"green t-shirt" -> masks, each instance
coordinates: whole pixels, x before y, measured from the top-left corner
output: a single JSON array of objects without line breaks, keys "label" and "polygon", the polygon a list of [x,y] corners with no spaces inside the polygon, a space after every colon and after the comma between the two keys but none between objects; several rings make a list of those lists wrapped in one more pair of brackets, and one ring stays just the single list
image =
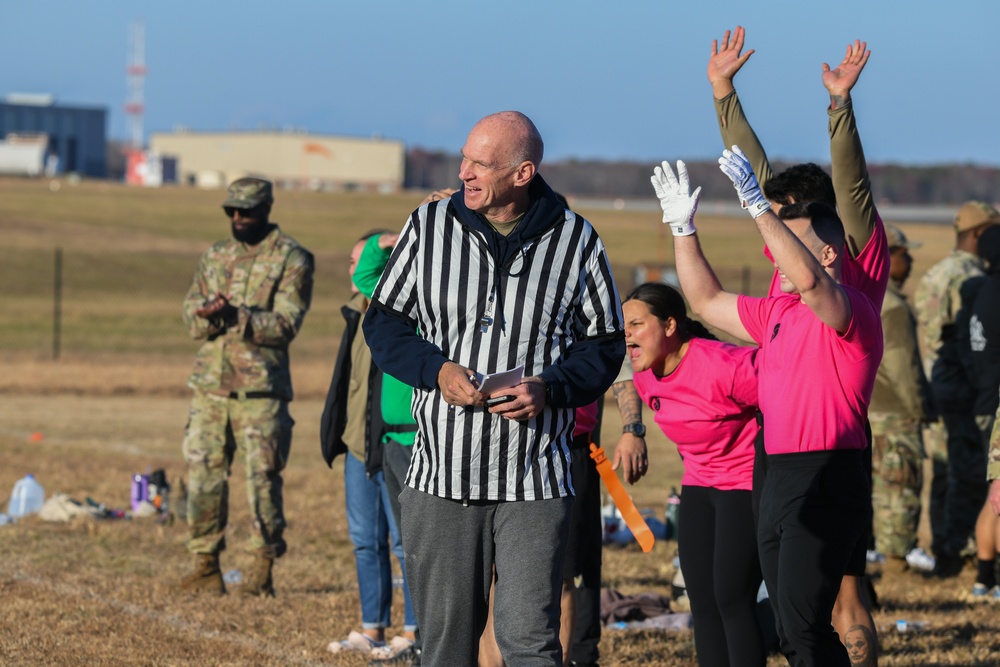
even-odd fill
[{"label": "green t-shirt", "polygon": [[[411,411],[413,389],[387,373],[383,373],[381,404],[382,419],[388,425],[412,425],[416,423]],[[391,254],[391,249],[381,249],[378,244],[380,234],[368,239],[356,266],[352,281],[367,298],[371,297]],[[400,432],[389,430],[383,439],[391,439],[403,445],[413,445],[416,435],[416,431]]]}]

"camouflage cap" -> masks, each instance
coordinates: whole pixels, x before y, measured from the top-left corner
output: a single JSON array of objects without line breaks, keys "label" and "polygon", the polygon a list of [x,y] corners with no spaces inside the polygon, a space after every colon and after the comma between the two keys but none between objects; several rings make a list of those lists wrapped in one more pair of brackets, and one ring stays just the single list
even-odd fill
[{"label": "camouflage cap", "polygon": [[230,207],[244,209],[252,208],[262,203],[273,201],[272,186],[271,182],[263,179],[251,177],[245,177],[235,181],[229,186],[227,199],[222,203],[222,207]]},{"label": "camouflage cap", "polygon": [[913,241],[909,241],[900,229],[892,225],[887,225],[885,229],[888,240],[888,247],[891,249],[897,248],[914,249],[922,246],[922,242]]},{"label": "camouflage cap", "polygon": [[1000,212],[990,204],[979,201],[968,201],[959,208],[954,221],[954,227],[957,232],[971,230],[986,224],[995,224],[1000,223]]}]

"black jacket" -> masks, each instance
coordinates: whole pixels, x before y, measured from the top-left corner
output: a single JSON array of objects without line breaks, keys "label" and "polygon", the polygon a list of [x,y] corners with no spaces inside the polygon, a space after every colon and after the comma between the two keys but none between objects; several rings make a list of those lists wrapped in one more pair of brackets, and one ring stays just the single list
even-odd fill
[{"label": "black jacket", "polygon": [[[347,400],[352,368],[351,349],[357,334],[362,314],[345,304],[340,310],[346,321],[321,419],[320,430],[321,454],[330,468],[336,456],[349,451],[342,439],[349,416],[347,412]],[[378,472],[382,466],[382,435],[384,431],[380,409],[372,410],[372,406],[380,406],[381,372],[373,361],[367,383],[365,446],[365,464],[369,477]]]}]

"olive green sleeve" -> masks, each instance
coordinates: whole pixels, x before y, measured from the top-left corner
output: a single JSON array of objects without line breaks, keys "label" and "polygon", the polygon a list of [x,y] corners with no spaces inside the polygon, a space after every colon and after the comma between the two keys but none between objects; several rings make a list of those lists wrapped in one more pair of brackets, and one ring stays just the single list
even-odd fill
[{"label": "olive green sleeve", "polygon": [[772,176],[772,172],[764,149],[746,118],[736,91],[734,90],[722,99],[714,99],[715,109],[724,148],[729,150],[734,145],[738,145],[749,160],[760,185],[763,190],[765,185]]},{"label": "olive green sleeve", "polygon": [[828,109],[830,145],[834,188],[837,200],[838,211],[843,222],[851,254],[856,257],[865,246],[874,232],[876,224],[876,214],[867,165],[854,114],[852,101],[848,100],[844,105],[836,109]]},{"label": "olive green sleeve", "polygon": [[195,311],[201,307],[208,299],[215,296],[214,291],[208,283],[207,277],[209,273],[206,260],[204,255],[200,261],[190,287],[183,302],[182,309],[183,318],[189,334],[194,340],[202,340],[225,331],[225,325],[219,320],[210,320],[196,315]]},{"label": "olive green sleeve", "polygon": [[299,246],[290,251],[274,296],[272,309],[268,310],[257,307],[239,306],[238,328],[244,330],[244,337],[261,346],[280,347],[288,345],[296,336],[310,307],[313,287],[314,260],[312,254]]}]

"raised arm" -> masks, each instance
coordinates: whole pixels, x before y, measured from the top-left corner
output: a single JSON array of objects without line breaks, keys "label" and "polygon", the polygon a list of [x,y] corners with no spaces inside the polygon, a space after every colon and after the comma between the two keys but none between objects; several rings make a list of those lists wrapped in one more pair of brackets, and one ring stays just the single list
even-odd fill
[{"label": "raised arm", "polygon": [[733,151],[725,151],[719,161],[720,168],[731,180],[739,195],[742,204],[751,214],[765,243],[770,250],[778,268],[792,284],[802,300],[823,323],[842,334],[848,330],[853,314],[852,308],[846,293],[826,269],[836,260],[838,251],[828,244],[817,250],[818,258],[784,222],[770,210],[770,204],[763,196],[749,162],[737,146],[733,146]]},{"label": "raised arm", "polygon": [[861,252],[874,232],[877,218],[866,161],[856,124],[851,97],[851,92],[866,64],[871,53],[864,41],[857,40],[847,47],[845,57],[834,70],[826,63],[822,63],[822,81],[830,96],[830,105],[828,109],[831,158],[834,188],[837,199],[839,213],[844,226],[847,239],[848,251],[855,257]]},{"label": "raised arm", "polygon": [[389,260],[393,248],[398,238],[398,234],[388,233],[383,233],[371,237],[367,240],[360,256],[352,278],[354,284],[362,294],[371,299],[383,271]]},{"label": "raised arm", "polygon": [[669,163],[665,161],[655,168],[651,181],[663,211],[663,222],[669,225],[674,237],[675,262],[681,288],[693,311],[712,326],[749,343],[752,339],[740,320],[737,305],[738,295],[724,291],[703,253],[694,225],[694,218],[701,190],[700,186],[691,194],[686,166],[683,161],[677,161],[678,174],[676,178]]},{"label": "raised arm", "polygon": [[773,175],[765,152],[744,113],[733,83],[734,77],[755,51],[751,49],[744,53],[742,51],[745,39],[745,30],[738,25],[733,32],[726,31],[721,42],[713,39],[712,50],[707,72],[709,81],[712,86],[715,109],[724,148],[734,145],[741,145],[749,157],[761,184],[765,184]]}]

